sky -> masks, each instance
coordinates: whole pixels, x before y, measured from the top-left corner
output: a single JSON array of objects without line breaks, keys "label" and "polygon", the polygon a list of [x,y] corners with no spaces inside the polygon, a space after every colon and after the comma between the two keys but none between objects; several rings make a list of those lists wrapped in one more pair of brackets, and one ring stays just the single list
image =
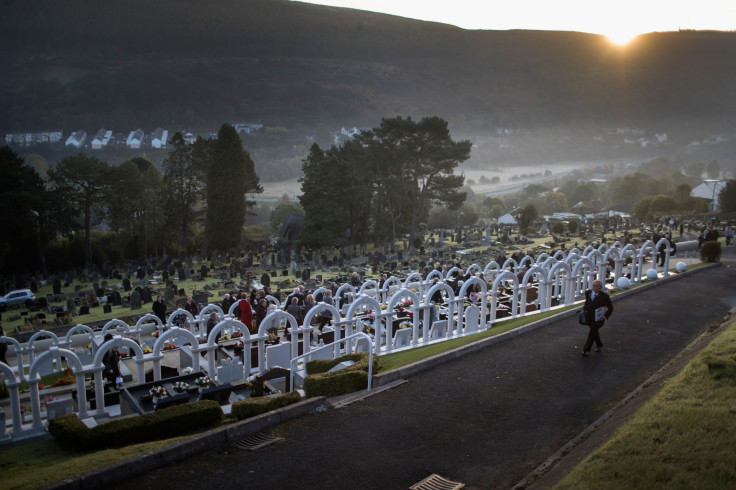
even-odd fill
[{"label": "sky", "polygon": [[658,31],[675,31],[679,29],[714,30],[736,31],[736,0],[502,0],[323,0],[305,3],[311,3],[372,11],[454,25],[466,29],[508,30],[513,29],[577,31],[606,35],[616,42],[624,42],[639,34]]}]

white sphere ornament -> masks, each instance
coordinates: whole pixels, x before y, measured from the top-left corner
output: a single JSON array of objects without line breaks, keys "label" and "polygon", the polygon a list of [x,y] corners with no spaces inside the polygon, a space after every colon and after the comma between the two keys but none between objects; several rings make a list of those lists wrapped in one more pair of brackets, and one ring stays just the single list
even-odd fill
[{"label": "white sphere ornament", "polygon": [[657,269],[648,269],[646,273],[647,279],[651,281],[655,280],[658,278],[658,274],[656,270]]},{"label": "white sphere ornament", "polygon": [[627,289],[630,285],[630,280],[626,277],[622,277],[617,280],[617,286],[621,289]]},{"label": "white sphere ornament", "polygon": [[676,265],[676,271],[679,273],[684,272],[686,269],[686,264],[683,262],[678,262]]}]

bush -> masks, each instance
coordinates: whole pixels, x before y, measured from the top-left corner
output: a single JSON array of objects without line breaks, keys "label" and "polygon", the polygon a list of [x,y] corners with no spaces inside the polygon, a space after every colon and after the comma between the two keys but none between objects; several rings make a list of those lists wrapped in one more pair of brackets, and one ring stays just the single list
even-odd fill
[{"label": "bush", "polygon": [[232,404],[231,413],[239,420],[245,419],[281,408],[301,401],[301,396],[296,390],[282,395],[265,397],[253,397],[238,401]]},{"label": "bush", "polygon": [[85,439],[89,431],[86,425],[80,420],[76,414],[72,413],[56,417],[49,421],[48,426],[49,433],[65,448],[75,451],[82,451],[86,449]]},{"label": "bush", "polygon": [[700,251],[701,260],[704,262],[716,262],[720,261],[721,255],[722,250],[720,242],[716,241],[707,241],[702,244]]},{"label": "bush", "polygon": [[[369,359],[368,353],[355,353],[331,360],[318,360],[307,363],[306,369],[308,375],[304,382],[304,389],[307,397],[322,396],[337,396],[361,390],[367,388]],[[353,365],[335,372],[327,372],[336,365],[349,360],[356,361]],[[374,373],[380,369],[378,357],[374,355],[373,359]]]},{"label": "bush", "polygon": [[322,373],[309,376],[304,380],[304,389],[307,397],[323,396],[332,397],[354,392],[367,388],[368,376],[367,372],[362,370],[353,370],[347,368],[345,369],[331,373]]},{"label": "bush", "polygon": [[139,416],[112,420],[89,429],[78,418],[75,414],[69,414],[54,418],[49,423],[49,431],[62,445],[73,450],[92,450],[123,446],[178,436],[186,432],[215,425],[222,420],[223,413],[218,403],[212,400],[202,400],[197,402],[174,406]]}]

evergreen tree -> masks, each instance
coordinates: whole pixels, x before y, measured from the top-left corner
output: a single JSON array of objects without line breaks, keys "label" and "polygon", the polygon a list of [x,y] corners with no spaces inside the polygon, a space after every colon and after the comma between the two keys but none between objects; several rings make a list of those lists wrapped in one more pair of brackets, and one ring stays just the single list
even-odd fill
[{"label": "evergreen tree", "polygon": [[213,143],[211,156],[206,175],[206,190],[207,204],[205,233],[208,247],[217,251],[238,246],[241,242],[241,235],[247,213],[256,203],[247,199],[248,195],[264,192],[255,171],[255,166],[249,154],[243,147],[242,141],[232,125],[224,124],[219,130],[217,140]]},{"label": "evergreen tree", "polygon": [[459,209],[467,195],[461,191],[465,177],[453,174],[456,167],[470,157],[471,144],[468,140],[456,142],[451,139],[447,122],[436,116],[422,118],[418,123],[409,118],[397,117],[383,120],[380,126],[367,134],[363,139],[374,149],[374,162],[379,186],[393,224],[392,236],[396,238],[399,219],[408,225],[409,242],[413,243],[420,222],[425,219],[432,204],[441,204],[452,210]]},{"label": "evergreen tree", "polygon": [[201,172],[198,167],[193,164],[192,153],[192,147],[185,142],[183,136],[180,132],[176,132],[169,142],[173,149],[163,163],[164,173],[163,181],[165,188],[163,203],[167,221],[167,228],[173,230],[181,239],[182,250],[184,254],[188,252],[193,225],[200,215],[198,205],[201,200],[204,183]]},{"label": "evergreen tree", "polygon": [[70,205],[77,211],[77,215],[82,214],[84,218],[85,242],[85,268],[89,271],[91,267],[91,251],[90,240],[93,217],[101,220],[104,216],[106,200],[109,195],[110,181],[110,165],[96,158],[80,153],[76,156],[68,157],[60,161],[55,168],[49,169],[48,176],[54,188],[65,196]]},{"label": "evergreen tree", "polygon": [[[39,232],[39,213],[45,202],[44,195],[45,191],[43,181],[36,171],[29,166],[24,164],[24,160],[8,146],[2,146],[0,150],[0,226],[3,231],[0,235],[0,266],[4,271],[19,272],[25,272],[26,266],[36,262],[34,255],[36,250],[41,251],[41,242]],[[35,243],[36,247],[28,246]]]},{"label": "evergreen tree", "polygon": [[729,180],[721,191],[718,196],[718,201],[720,208],[721,212],[732,212],[736,211],[736,180]]},{"label": "evergreen tree", "polygon": [[328,153],[323,150],[315,142],[310,149],[310,153],[302,163],[302,169],[303,175],[300,179],[302,194],[299,198],[305,214],[300,241],[305,245],[317,248],[336,244],[341,234],[349,225],[349,220],[342,207],[343,199],[342,186],[334,184],[336,179],[342,180],[339,173],[340,167],[337,157],[334,153]]}]

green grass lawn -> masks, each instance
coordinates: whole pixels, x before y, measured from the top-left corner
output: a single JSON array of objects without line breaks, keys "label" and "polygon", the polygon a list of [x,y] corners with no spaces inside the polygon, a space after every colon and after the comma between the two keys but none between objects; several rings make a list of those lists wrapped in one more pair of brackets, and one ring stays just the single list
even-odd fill
[{"label": "green grass lawn", "polygon": [[[589,488],[618,490],[622,488],[661,489],[715,489],[736,488],[736,360],[736,322],[734,322],[692,361],[624,425],[620,427],[611,439],[591,454],[557,485],[556,489],[572,489]],[[709,363],[724,364],[724,369],[709,369]]]}]

